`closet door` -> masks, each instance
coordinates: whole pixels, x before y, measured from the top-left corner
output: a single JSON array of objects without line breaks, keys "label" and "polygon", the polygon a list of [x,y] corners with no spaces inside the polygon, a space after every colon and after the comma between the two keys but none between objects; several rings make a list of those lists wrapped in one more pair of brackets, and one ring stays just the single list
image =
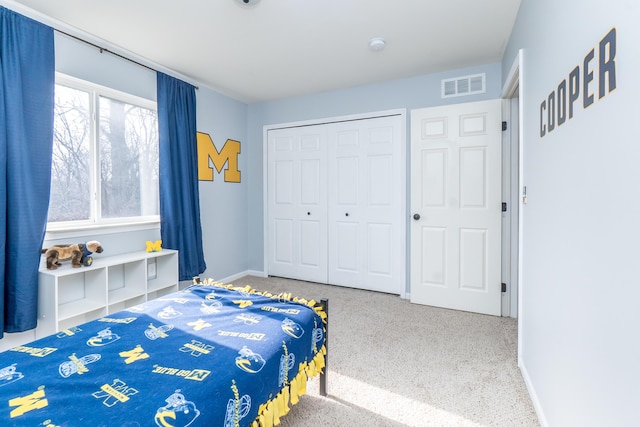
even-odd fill
[{"label": "closet door", "polygon": [[342,122],[328,125],[328,182],[329,228],[328,245],[329,283],[385,292],[400,294],[405,286],[405,213],[404,181],[406,176],[404,156],[405,151],[402,134],[404,123],[400,115]]},{"label": "closet door", "polygon": [[327,220],[326,131],[326,126],[317,125],[273,130],[268,131],[267,195],[268,201],[267,208],[268,270],[270,275],[327,283]]}]

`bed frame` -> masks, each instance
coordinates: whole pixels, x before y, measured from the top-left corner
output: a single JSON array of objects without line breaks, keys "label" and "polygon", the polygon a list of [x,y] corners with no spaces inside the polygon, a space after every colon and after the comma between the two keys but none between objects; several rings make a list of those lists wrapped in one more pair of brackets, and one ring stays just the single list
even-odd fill
[{"label": "bed frame", "polygon": [[327,316],[327,320],[325,324],[325,348],[326,352],[325,357],[325,367],[321,372],[319,376],[319,392],[321,396],[325,397],[328,395],[327,390],[327,379],[328,369],[329,349],[328,343],[329,329],[329,303],[328,299],[322,299],[319,305],[326,314]]}]

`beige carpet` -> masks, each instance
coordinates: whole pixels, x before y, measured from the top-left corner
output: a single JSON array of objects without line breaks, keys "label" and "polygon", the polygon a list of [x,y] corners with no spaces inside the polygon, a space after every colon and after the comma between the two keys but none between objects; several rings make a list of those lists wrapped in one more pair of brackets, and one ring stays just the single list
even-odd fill
[{"label": "beige carpet", "polygon": [[329,324],[328,397],[319,396],[317,378],[309,384],[308,392],[282,421],[283,427],[330,426],[420,426],[539,426],[538,421],[516,362],[517,324],[515,319],[481,315],[412,304],[396,296],[380,293],[279,278],[261,278],[248,276],[235,281],[235,285],[250,285],[256,289],[274,292],[290,292],[297,296],[313,299],[329,298]]}]

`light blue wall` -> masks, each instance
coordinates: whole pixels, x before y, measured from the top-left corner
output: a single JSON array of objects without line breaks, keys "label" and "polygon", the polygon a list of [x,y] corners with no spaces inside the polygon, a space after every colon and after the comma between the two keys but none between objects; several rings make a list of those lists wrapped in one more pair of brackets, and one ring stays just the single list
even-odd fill
[{"label": "light blue wall", "polygon": [[197,116],[197,131],[209,134],[213,141],[217,150],[220,151],[228,139],[239,141],[241,145],[241,152],[238,158],[238,168],[241,174],[241,183],[224,182],[224,174],[218,174],[214,167],[213,181],[200,181],[200,203],[204,253],[208,268],[202,276],[221,280],[247,270],[247,255],[249,241],[247,231],[248,214],[247,201],[247,189],[249,185],[247,129],[247,105],[221,95],[207,88],[200,88],[197,92],[198,111]]},{"label": "light blue wall", "polygon": [[122,59],[106,52],[102,53],[97,48],[55,31],[55,51],[56,71],[98,84],[127,93],[155,101],[156,97],[156,72]]},{"label": "light blue wall", "polygon": [[[251,270],[264,271],[263,208],[263,127],[269,125],[396,109],[412,109],[464,102],[469,102],[500,98],[501,90],[501,71],[499,63],[486,65],[438,73],[333,91],[311,95],[253,104],[249,105],[248,128],[250,145],[249,150],[249,181],[248,198],[249,218],[248,227],[250,239],[248,265]],[[441,79],[486,72],[487,82],[486,94],[441,99]],[[410,119],[407,113],[407,129],[410,125]]]},{"label": "light blue wall", "polygon": [[[639,282],[640,200],[638,196],[640,146],[637,128],[640,63],[637,44],[640,40],[640,2],[625,0],[586,3],[580,0],[524,0],[502,65],[505,76],[519,49],[523,49],[524,61],[521,95],[524,105],[524,183],[527,187],[528,203],[523,209],[523,261],[520,314],[522,351],[520,362],[542,422],[550,426],[624,426],[639,425],[638,404],[640,400],[640,343],[638,339],[640,289]],[[594,47],[595,57],[590,66],[595,76],[588,90],[595,93],[595,103],[584,110],[581,96],[572,118],[544,137],[540,137],[540,106],[577,65],[584,71],[583,60]],[[598,44],[613,26],[617,29],[616,90],[598,99]]]},{"label": "light blue wall", "polygon": [[[108,53],[102,53],[96,48],[62,34],[55,32],[55,49],[56,71],[78,78],[148,99],[156,100],[156,75],[153,71],[116,57]],[[105,249],[102,255],[97,256],[117,255],[122,253],[145,250],[145,241],[150,240],[156,240],[160,238],[159,228],[115,233],[101,230],[70,234],[74,237],[56,238],[56,234],[48,234],[43,246],[48,247],[53,244],[83,242],[89,240],[99,240]]]},{"label": "light blue wall", "polygon": [[[201,181],[199,186],[204,250],[207,268],[202,277],[223,278],[247,270],[247,178],[242,174],[242,183],[225,183],[221,174],[214,172],[214,181]],[[107,53],[102,53],[96,48],[56,32],[56,70],[69,75],[152,100],[156,100],[156,72]],[[247,108],[246,104],[221,95],[203,86],[197,92],[197,130],[211,135],[219,151],[227,139],[239,140],[243,151],[246,144],[246,124]],[[51,238],[45,242],[45,246],[57,243],[67,243],[95,239],[100,241],[105,248],[104,255],[113,255],[145,249],[145,241],[160,239],[159,228],[114,233],[101,231],[97,232],[75,233],[73,238]],[[241,153],[239,160],[239,169],[244,173],[247,155]]]}]

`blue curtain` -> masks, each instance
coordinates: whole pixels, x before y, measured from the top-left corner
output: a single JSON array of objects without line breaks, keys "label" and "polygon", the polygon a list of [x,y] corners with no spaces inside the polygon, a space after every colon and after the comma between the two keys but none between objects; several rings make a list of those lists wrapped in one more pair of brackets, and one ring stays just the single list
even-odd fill
[{"label": "blue curtain", "polygon": [[53,126],[55,70],[53,29],[0,6],[0,292],[0,309],[2,313],[0,320],[0,338],[4,332],[20,332],[35,328],[37,324],[38,273],[42,246],[45,234],[50,190]]},{"label": "blue curtain", "polygon": [[157,76],[157,94],[160,154],[160,177],[159,181],[160,199],[161,235],[163,247],[179,250],[179,280],[189,280],[205,271],[206,267],[202,246],[202,236],[200,216],[197,161],[196,106],[195,87],[158,71]]}]

